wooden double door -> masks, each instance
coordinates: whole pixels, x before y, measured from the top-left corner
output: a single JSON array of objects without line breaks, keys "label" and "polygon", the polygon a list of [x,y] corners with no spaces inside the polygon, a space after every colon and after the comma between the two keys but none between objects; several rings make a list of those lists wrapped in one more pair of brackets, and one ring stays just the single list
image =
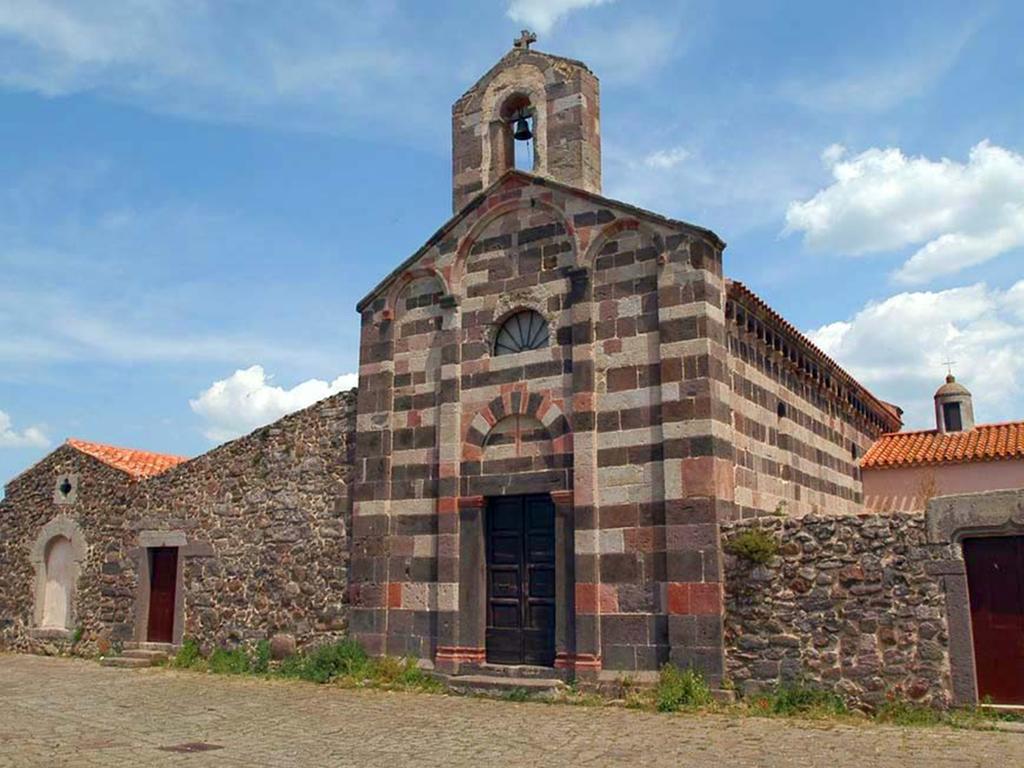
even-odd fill
[{"label": "wooden double door", "polygon": [[979,698],[995,703],[1024,705],[1024,535],[967,539],[962,543],[968,579],[975,662]]},{"label": "wooden double door", "polygon": [[486,641],[486,658],[489,663],[553,666],[555,655],[556,585],[554,504],[548,494],[491,498],[486,513],[487,608]]}]

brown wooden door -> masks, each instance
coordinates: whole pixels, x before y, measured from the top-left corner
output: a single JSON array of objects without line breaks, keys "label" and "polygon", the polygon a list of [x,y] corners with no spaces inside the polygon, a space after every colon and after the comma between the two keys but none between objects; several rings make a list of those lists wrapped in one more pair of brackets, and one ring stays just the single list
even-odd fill
[{"label": "brown wooden door", "polygon": [[555,654],[555,561],[554,506],[548,494],[490,499],[487,517],[487,584],[488,590],[486,648],[488,663],[553,666]]},{"label": "brown wooden door", "polygon": [[150,548],[150,586],[147,641],[169,643],[173,642],[173,632],[176,590],[178,549],[170,547]]},{"label": "brown wooden door", "polygon": [[966,539],[963,546],[968,578],[977,680],[980,699],[1002,704],[1024,704],[1024,536]]}]

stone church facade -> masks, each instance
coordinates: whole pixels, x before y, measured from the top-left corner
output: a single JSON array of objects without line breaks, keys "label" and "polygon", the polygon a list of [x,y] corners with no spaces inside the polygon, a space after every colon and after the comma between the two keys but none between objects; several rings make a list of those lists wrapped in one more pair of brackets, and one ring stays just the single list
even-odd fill
[{"label": "stone church facade", "polygon": [[[976,536],[1020,538],[1024,531],[1022,494],[935,499],[924,514],[865,513],[860,461],[877,440],[901,429],[900,410],[876,398],[747,287],[723,274],[723,242],[714,232],[601,196],[599,81],[582,63],[532,50],[524,38],[453,106],[453,217],[361,301],[359,386],[189,461],[71,441],[7,485],[0,517],[0,642],[8,649],[95,652],[132,642],[198,640],[207,648],[281,637],[302,647],[350,633],[373,653],[412,656],[441,675],[499,675],[519,670],[596,685],[620,679],[651,681],[665,662],[699,670],[714,685],[749,692],[796,678],[839,691],[853,701],[875,705],[894,692],[931,704],[972,703],[988,693],[974,674],[986,648],[972,639],[972,606],[963,541]],[[762,564],[732,554],[731,542],[750,532],[778,543],[778,552]],[[516,144],[529,137],[533,167],[515,168]]]},{"label": "stone church facade", "polygon": [[[456,673],[500,659],[507,663],[543,662],[576,675],[658,669],[665,661],[695,667],[716,681],[724,675],[721,523],[769,513],[854,512],[861,504],[857,459],[882,432],[899,429],[899,413],[872,396],[745,287],[722,276],[723,241],[713,232],[601,197],[598,83],[584,64],[516,47],[453,106],[454,217],[359,304],[362,324],[352,555],[352,629],[372,650],[430,658],[442,669]],[[504,329],[525,317],[546,329],[546,343],[509,353],[498,344]],[[533,173],[512,167],[516,115],[532,117]]]}]

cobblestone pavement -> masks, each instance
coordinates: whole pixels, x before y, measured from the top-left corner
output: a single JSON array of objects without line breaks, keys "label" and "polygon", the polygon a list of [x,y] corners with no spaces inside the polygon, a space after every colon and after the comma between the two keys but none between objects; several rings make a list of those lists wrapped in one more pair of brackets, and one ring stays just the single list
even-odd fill
[{"label": "cobblestone pavement", "polygon": [[[0,766],[281,766],[524,765],[779,766],[825,766],[832,768],[879,766],[1024,766],[1024,734],[821,724],[725,716],[672,716],[610,708],[602,709],[344,689],[293,682],[217,677],[159,669],[135,671],[104,668],[87,661],[0,654]],[[171,752],[161,749],[187,743],[214,744],[221,749],[190,753]]]}]

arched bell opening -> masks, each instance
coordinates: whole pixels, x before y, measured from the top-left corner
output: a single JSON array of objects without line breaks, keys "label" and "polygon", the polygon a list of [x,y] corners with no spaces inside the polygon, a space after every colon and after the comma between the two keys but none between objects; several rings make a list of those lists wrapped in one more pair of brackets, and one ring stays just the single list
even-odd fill
[{"label": "arched bell opening", "polygon": [[503,102],[499,110],[499,119],[496,125],[496,139],[498,146],[492,146],[492,155],[500,159],[499,174],[513,168],[531,173],[536,172],[538,164],[537,149],[535,138],[537,130],[537,112],[529,97],[524,93],[514,93]]}]

